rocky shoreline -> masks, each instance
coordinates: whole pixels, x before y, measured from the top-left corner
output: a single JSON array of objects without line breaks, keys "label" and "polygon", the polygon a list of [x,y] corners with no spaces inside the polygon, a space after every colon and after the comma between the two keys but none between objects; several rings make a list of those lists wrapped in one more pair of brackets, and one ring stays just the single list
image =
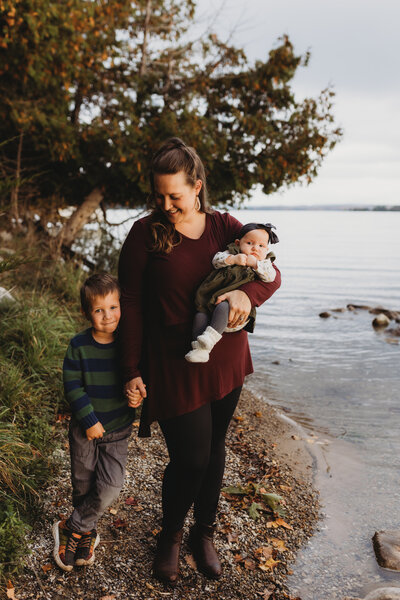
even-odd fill
[{"label": "rocky shoreline", "polygon": [[[228,436],[227,463],[224,484],[229,489],[222,494],[216,543],[225,570],[220,580],[210,581],[198,573],[184,537],[180,567],[181,574],[178,585],[172,590],[152,578],[151,565],[161,516],[160,497],[161,477],[167,458],[162,436],[156,426],[150,439],[139,439],[135,432],[131,440],[127,479],[119,499],[98,524],[101,541],[96,553],[96,563],[91,567],[76,568],[72,573],[61,572],[52,561],[51,523],[70,512],[69,465],[67,439],[55,458],[60,464],[59,476],[43,494],[43,513],[32,530],[32,553],[27,559],[22,575],[12,582],[16,599],[43,598],[58,600],[74,597],[89,600],[145,599],[165,597],[189,600],[211,599],[230,600],[239,598],[269,600],[291,599],[285,582],[298,550],[312,534],[318,522],[319,514],[318,494],[312,485],[312,458],[293,426],[282,418],[271,406],[244,390]],[[282,499],[275,512],[263,500],[263,494],[278,494]],[[232,493],[232,485],[248,491],[245,495]]]}]

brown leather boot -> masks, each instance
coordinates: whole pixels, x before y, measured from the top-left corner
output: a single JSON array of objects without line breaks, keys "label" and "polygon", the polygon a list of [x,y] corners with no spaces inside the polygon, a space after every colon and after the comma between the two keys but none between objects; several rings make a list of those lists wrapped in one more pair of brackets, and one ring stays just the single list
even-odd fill
[{"label": "brown leather boot", "polygon": [[181,529],[176,532],[172,533],[162,530],[157,541],[157,545],[156,554],[153,565],[153,573],[156,578],[171,585],[175,585],[178,577],[179,561],[179,555],[183,533],[183,529]]},{"label": "brown leather boot", "polygon": [[200,571],[208,577],[214,579],[219,578],[222,572],[222,568],[215,548],[213,544],[213,537],[216,527],[196,523],[191,529],[189,536],[188,543],[191,549],[199,571]]}]

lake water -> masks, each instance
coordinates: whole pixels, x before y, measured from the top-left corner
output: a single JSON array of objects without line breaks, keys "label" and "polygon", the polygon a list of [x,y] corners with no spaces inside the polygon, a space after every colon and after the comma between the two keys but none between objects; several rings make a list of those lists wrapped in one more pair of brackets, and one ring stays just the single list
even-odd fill
[{"label": "lake water", "polygon": [[300,554],[289,581],[292,594],[301,596],[302,600],[340,600],[346,595],[360,596],[382,584],[400,586],[400,574],[385,571],[377,565],[370,540],[376,530],[400,528],[400,409],[399,394],[400,372],[400,345],[383,332],[377,333],[371,326],[373,316],[366,311],[335,313],[328,319],[321,319],[318,313],[352,303],[400,310],[400,213],[388,212],[235,210],[231,213],[243,222],[271,222],[276,225],[280,243],[273,247],[283,278],[282,288],[258,310],[256,331],[250,338],[255,371],[248,381],[249,388],[314,432],[313,445],[318,451],[316,486],[320,489],[324,515],[319,530]]}]

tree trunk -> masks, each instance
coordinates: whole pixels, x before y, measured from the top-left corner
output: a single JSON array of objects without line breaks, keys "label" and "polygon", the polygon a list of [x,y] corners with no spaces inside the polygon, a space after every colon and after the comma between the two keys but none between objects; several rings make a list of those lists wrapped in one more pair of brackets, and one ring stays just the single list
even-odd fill
[{"label": "tree trunk", "polygon": [[17,156],[15,184],[16,185],[12,188],[11,195],[11,214],[14,219],[16,228],[21,229],[20,221],[19,216],[19,192],[20,188],[21,168],[21,160],[23,140],[23,131],[20,132]]},{"label": "tree trunk", "polygon": [[147,47],[149,31],[151,14],[152,4],[152,0],[147,0],[146,8],[146,12],[144,26],[143,34],[142,51],[141,61],[140,66],[139,73],[141,77],[146,73],[147,65]]},{"label": "tree trunk", "polygon": [[88,221],[93,212],[98,208],[104,196],[103,191],[99,188],[94,188],[86,198],[82,204],[76,209],[58,235],[59,240],[59,244],[68,247],[70,247],[74,241],[78,233]]}]

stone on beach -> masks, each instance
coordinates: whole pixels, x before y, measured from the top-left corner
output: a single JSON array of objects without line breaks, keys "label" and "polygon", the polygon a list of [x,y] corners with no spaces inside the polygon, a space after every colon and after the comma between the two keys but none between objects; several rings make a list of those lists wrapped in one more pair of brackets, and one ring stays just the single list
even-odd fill
[{"label": "stone on beach", "polygon": [[[378,564],[382,567],[398,571],[400,571],[400,530],[391,530],[387,531],[380,531],[375,533],[372,539],[375,553]],[[400,599],[400,588],[398,598]]]},{"label": "stone on beach", "polygon": [[390,323],[390,320],[384,313],[380,313],[373,319],[372,324],[374,328],[383,328],[387,327]]},{"label": "stone on beach", "polygon": [[400,327],[396,327],[398,328],[391,328],[386,330],[386,333],[390,333],[392,336],[396,336],[400,337]]},{"label": "stone on beach", "polygon": [[328,318],[332,315],[329,312],[325,311],[326,312],[321,312],[319,315],[319,317],[324,318]]},{"label": "stone on beach", "polygon": [[372,309],[370,306],[366,305],[348,304],[347,305],[347,309],[351,311],[359,309],[360,310],[366,310],[371,311]]},{"label": "stone on beach", "polygon": [[377,308],[372,308],[368,311],[372,314],[381,314],[381,313],[387,316],[389,320],[395,320],[396,322],[400,322],[400,313],[399,311],[391,310],[380,307],[375,307]]}]

